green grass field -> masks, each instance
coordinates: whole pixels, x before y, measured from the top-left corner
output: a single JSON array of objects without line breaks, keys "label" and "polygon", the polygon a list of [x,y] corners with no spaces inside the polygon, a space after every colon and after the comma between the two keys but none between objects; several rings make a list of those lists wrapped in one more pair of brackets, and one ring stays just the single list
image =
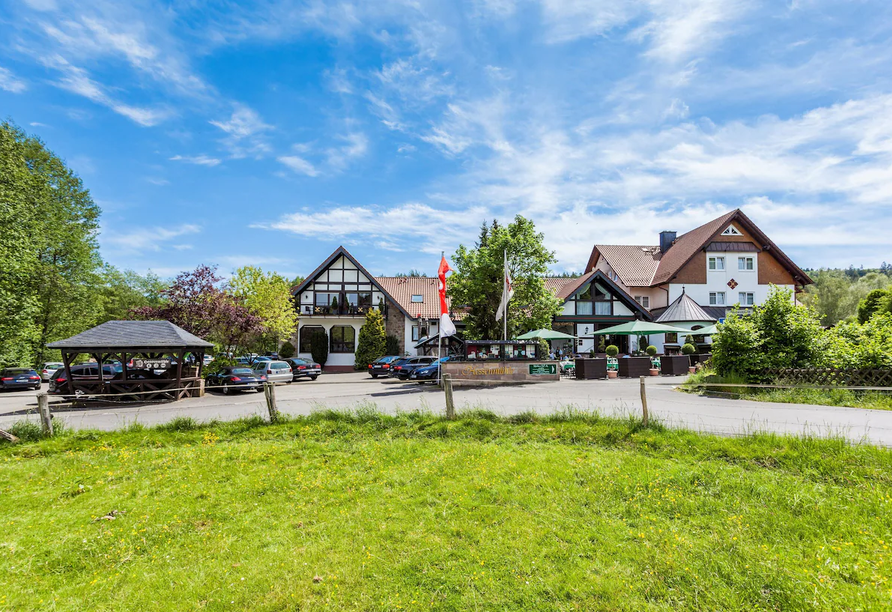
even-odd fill
[{"label": "green grass field", "polygon": [[452,423],[423,413],[389,417],[363,412],[353,415],[324,413],[271,426],[257,420],[202,426],[180,420],[163,429],[66,433],[53,439],[0,446],[0,609],[19,610],[680,610],[875,610],[892,608],[892,536],[892,452],[835,441],[776,437],[721,438],[575,414],[539,419],[526,415],[506,421],[485,413],[469,414]]}]

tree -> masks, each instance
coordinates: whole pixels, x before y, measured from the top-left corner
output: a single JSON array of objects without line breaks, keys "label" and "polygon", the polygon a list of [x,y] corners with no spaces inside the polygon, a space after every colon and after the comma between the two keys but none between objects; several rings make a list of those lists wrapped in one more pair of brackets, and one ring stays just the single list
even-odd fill
[{"label": "tree", "polygon": [[544,277],[548,274],[548,266],[556,261],[553,253],[545,248],[543,234],[536,232],[533,222],[518,214],[510,225],[504,227],[494,220],[491,226],[483,225],[477,242],[473,250],[461,245],[453,257],[455,272],[450,278],[449,291],[453,304],[468,307],[469,313],[465,320],[467,337],[473,339],[496,339],[502,337],[502,323],[495,318],[503,288],[503,254],[507,252],[508,264],[514,288],[514,295],[508,307],[508,331],[509,337],[521,330],[550,328],[552,317],[560,312],[561,301],[545,287]]},{"label": "tree", "polygon": [[283,277],[273,272],[265,274],[259,267],[245,266],[236,270],[228,284],[229,291],[254,314],[259,317],[266,332],[277,340],[290,338],[296,329],[298,316],[292,300],[290,282]]},{"label": "tree", "polygon": [[402,354],[399,338],[396,336],[391,334],[387,334],[385,341],[385,355],[398,356]]},{"label": "tree", "polygon": [[401,278],[422,278],[427,277],[427,274],[418,270],[413,268],[407,273],[396,273],[394,277]]},{"label": "tree", "polygon": [[857,310],[857,318],[860,323],[866,323],[875,313],[887,310],[892,296],[892,288],[887,289],[875,289],[871,291],[859,302]]},{"label": "tree", "polygon": [[310,338],[311,355],[314,361],[324,366],[327,360],[329,349],[327,334],[323,331],[315,331]]},{"label": "tree", "polygon": [[126,319],[131,311],[147,306],[156,307],[161,306],[164,300],[162,296],[168,285],[157,276],[151,272],[143,276],[131,270],[120,271],[107,263],[103,268],[101,276],[102,284],[96,289],[100,292],[102,313],[100,322]]},{"label": "tree", "polygon": [[354,369],[363,370],[367,369],[368,365],[386,354],[386,334],[383,317],[379,310],[373,308],[366,311],[365,321],[359,332]]},{"label": "tree", "polygon": [[300,275],[296,275],[290,282],[291,287],[293,288],[299,286],[305,279],[305,277]]},{"label": "tree", "polygon": [[278,350],[279,357],[285,359],[293,357],[295,353],[295,346],[289,341],[285,341],[282,345]]},{"label": "tree", "polygon": [[97,241],[99,210],[79,177],[39,139],[27,136],[20,128],[4,122],[0,126],[0,220],[2,224],[0,251],[0,318],[3,322],[0,326],[0,354],[5,361],[38,363],[46,358],[46,343],[80,332],[100,321],[102,312],[99,296],[94,288],[99,282],[100,260]]}]

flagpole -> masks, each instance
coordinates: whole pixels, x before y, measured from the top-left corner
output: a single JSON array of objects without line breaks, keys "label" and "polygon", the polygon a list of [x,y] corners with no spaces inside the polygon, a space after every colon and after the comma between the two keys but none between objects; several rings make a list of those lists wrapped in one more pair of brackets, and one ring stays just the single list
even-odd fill
[{"label": "flagpole", "polygon": [[[504,255],[503,278],[503,300],[507,295],[508,288],[507,283],[508,274],[507,261],[507,250],[502,251]],[[504,303],[503,320],[503,340],[507,343],[507,322],[508,302],[506,299]]]},{"label": "flagpole", "polygon": [[[440,363],[441,356],[442,334],[442,316],[438,324],[438,344],[437,367],[437,384],[440,385],[441,383],[441,361]],[[441,250],[441,262],[445,255],[445,252]],[[440,264],[438,261],[438,268]]]}]

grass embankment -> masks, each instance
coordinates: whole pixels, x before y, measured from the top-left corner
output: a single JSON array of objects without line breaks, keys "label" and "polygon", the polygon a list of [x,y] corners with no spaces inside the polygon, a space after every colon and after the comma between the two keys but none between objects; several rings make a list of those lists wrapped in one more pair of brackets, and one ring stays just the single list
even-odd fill
[{"label": "grass embankment", "polygon": [[4,526],[0,550],[0,608],[16,610],[241,610],[344,609],[367,610],[677,610],[864,610],[892,606],[889,542],[892,538],[892,452],[835,441],[776,437],[722,438],[582,415],[504,420],[479,412],[450,423],[431,415],[321,414],[270,426],[256,420],[198,426],[185,419],[151,431],[137,427],[117,433],[71,432],[50,440],[0,446],[0,513]]},{"label": "grass embankment", "polygon": [[[892,389],[888,392],[868,391],[855,391],[840,389],[786,388],[771,389],[767,388],[747,388],[724,385],[745,384],[745,379],[733,376],[719,377],[706,369],[690,376],[681,388],[686,391],[718,394],[756,401],[849,407],[882,410],[892,410]],[[703,386],[705,382],[715,386]]]}]

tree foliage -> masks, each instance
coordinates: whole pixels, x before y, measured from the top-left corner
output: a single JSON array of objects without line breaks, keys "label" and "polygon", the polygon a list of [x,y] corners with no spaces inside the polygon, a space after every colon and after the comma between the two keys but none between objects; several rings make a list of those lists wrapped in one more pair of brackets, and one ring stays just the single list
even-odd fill
[{"label": "tree foliage", "polygon": [[519,215],[506,228],[494,221],[488,226],[484,223],[474,249],[460,245],[453,257],[455,273],[449,277],[448,290],[454,306],[469,307],[465,336],[472,339],[497,339],[502,337],[502,323],[495,318],[503,289],[503,254],[507,251],[508,265],[515,292],[508,309],[508,337],[537,328],[550,328],[552,319],[560,310],[560,300],[546,288],[544,278],[548,273],[548,266],[556,261],[554,253],[545,248],[543,234],[537,233],[533,222]]},{"label": "tree foliage", "polygon": [[285,341],[282,345],[278,350],[278,354],[281,358],[285,359],[293,357],[295,353],[295,346],[289,341]]},{"label": "tree foliage", "polygon": [[258,267],[245,266],[236,270],[228,284],[229,291],[256,316],[260,318],[265,332],[278,339],[286,339],[291,337],[296,329],[298,316],[293,304],[291,293],[291,285],[287,279],[273,272],[265,273]]},{"label": "tree foliage", "polygon": [[360,329],[355,357],[354,369],[363,370],[367,369],[369,364],[385,355],[386,349],[386,334],[383,317],[379,310],[373,308],[366,311],[365,321]]},{"label": "tree foliage", "polygon": [[[892,280],[886,267],[880,270],[867,271],[851,268],[847,270],[836,269],[812,271],[810,275],[815,283],[807,286],[800,298],[804,304],[810,306],[819,314],[823,325],[830,326],[855,316],[859,311],[859,305],[871,291],[892,286]],[[867,321],[867,316],[861,322]]]},{"label": "tree foliage", "polygon": [[385,355],[398,356],[402,354],[402,352],[399,338],[396,336],[391,334],[387,334],[385,342]]},{"label": "tree foliage", "polygon": [[316,330],[311,334],[310,341],[311,355],[314,361],[324,366],[327,361],[329,350],[328,338],[326,332]]}]

